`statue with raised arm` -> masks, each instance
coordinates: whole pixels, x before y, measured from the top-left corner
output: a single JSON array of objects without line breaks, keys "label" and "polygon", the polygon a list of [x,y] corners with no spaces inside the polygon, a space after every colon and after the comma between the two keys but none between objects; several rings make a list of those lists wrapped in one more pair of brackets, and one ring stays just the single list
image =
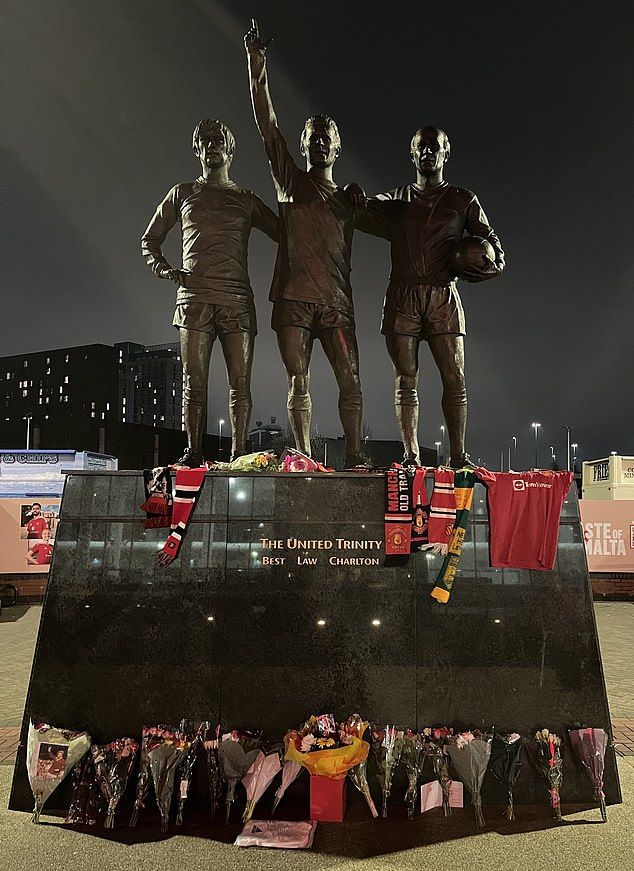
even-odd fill
[{"label": "statue with raised arm", "polygon": [[[444,130],[427,126],[418,130],[411,140],[410,153],[416,172],[416,181],[368,200],[368,215],[378,219],[378,230],[371,231],[390,239],[392,268],[385,298],[381,328],[393,366],[395,379],[395,412],[404,448],[404,465],[419,465],[418,422],[419,412],[418,383],[420,342],[427,341],[441,377],[442,387],[442,408],[449,438],[452,468],[460,468],[471,463],[465,449],[467,402],[464,363],[465,316],[456,284],[456,276],[471,282],[481,281],[500,275],[505,264],[502,247],[475,194],[468,190],[451,185],[443,177],[444,166],[450,155],[450,143]],[[462,262],[455,256],[464,245],[466,256]]]},{"label": "statue with raised arm", "polygon": [[300,140],[300,152],[306,163],[305,171],[296,165],[279,130],[269,91],[266,61],[266,43],[260,39],[257,24],[254,19],[245,39],[254,116],[269,160],[278,198],[280,217],[280,241],[270,296],[273,303],[272,322],[288,381],[288,416],[296,447],[310,456],[311,397],[309,390],[309,368],[314,339],[319,339],[336,378],[339,390],[339,413],[346,444],[346,468],[362,464],[361,441],[362,400],[350,272],[351,249],[355,220],[354,199],[336,184],[333,178],[333,167],[342,147],[336,123],[328,115],[314,115],[306,121]]},{"label": "statue with raised arm", "polygon": [[[232,459],[246,453],[246,441],[252,407],[250,387],[255,336],[257,332],[255,306],[248,273],[248,242],[251,228],[255,227],[277,242],[279,238],[279,219],[257,195],[238,186],[228,175],[235,148],[234,136],[225,124],[212,118],[201,120],[193,132],[193,149],[201,164],[201,174],[195,181],[179,184],[172,188],[157,209],[141,239],[142,254],[157,277],[173,281],[178,287],[173,325],[179,329],[181,356],[184,374],[184,420],[188,443],[185,453],[174,465],[185,469],[203,465],[202,440],[206,428],[209,367],[214,340],[219,339],[225,361],[229,391],[229,417],[232,435]],[[162,254],[162,245],[168,233],[178,222],[182,238],[182,268],[173,268]]]}]

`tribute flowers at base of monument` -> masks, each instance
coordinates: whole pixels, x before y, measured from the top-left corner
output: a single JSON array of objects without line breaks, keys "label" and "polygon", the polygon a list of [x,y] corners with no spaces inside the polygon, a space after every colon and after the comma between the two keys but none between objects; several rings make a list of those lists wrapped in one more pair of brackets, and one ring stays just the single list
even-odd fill
[{"label": "tribute flowers at base of monument", "polygon": [[278,773],[282,767],[279,749],[265,754],[261,749],[242,779],[242,783],[247,795],[247,801],[243,815],[243,822],[248,822],[252,817],[256,806],[261,797]]},{"label": "tribute flowers at base of monument", "polygon": [[238,784],[245,775],[259,754],[262,742],[261,735],[244,730],[236,729],[224,734],[218,744],[217,750],[220,773],[226,785],[225,802],[226,806],[225,823],[228,824],[232,805],[235,799],[235,791]]},{"label": "tribute flowers at base of monument", "polygon": [[507,804],[505,810],[505,815],[508,820],[515,820],[514,805],[514,790],[522,765],[521,757],[525,739],[516,732],[503,735],[494,735],[491,750],[491,754],[488,769],[493,776],[504,786],[507,796]]},{"label": "tribute flowers at base of monument", "polygon": [[139,747],[139,743],[130,738],[120,738],[104,745],[92,745],[90,749],[94,765],[95,779],[107,804],[107,809],[104,828],[113,828],[114,824],[116,808],[125,790],[129,780]]},{"label": "tribute flowers at base of monument", "polygon": [[28,732],[26,754],[26,762],[29,781],[35,801],[32,822],[39,823],[42,807],[51,794],[59,785],[88,751],[91,743],[91,737],[85,732],[79,732],[51,726],[47,724],[35,724],[31,721]]},{"label": "tribute flowers at base of monument", "polygon": [[87,753],[75,766],[72,771],[72,785],[71,796],[68,813],[64,821],[66,824],[90,826],[96,824],[103,802],[103,796],[97,784],[94,765],[91,753]]},{"label": "tribute flowers at base of monument", "polygon": [[194,727],[191,721],[183,720],[180,724],[180,731],[189,738],[191,742],[184,759],[180,766],[178,773],[178,808],[175,823],[178,827],[183,824],[183,814],[185,802],[189,793],[195,764],[198,757],[198,752],[203,742],[203,735],[208,725],[207,721],[202,723],[194,733]]},{"label": "tribute flowers at base of monument", "polygon": [[601,728],[585,728],[574,730],[569,730],[569,738],[573,751],[582,764],[594,788],[594,800],[599,804],[603,822],[607,822],[607,814],[603,784],[604,761],[608,738],[605,730]]},{"label": "tribute flowers at base of monument", "polygon": [[[348,776],[357,790],[363,795],[369,808],[373,818],[378,818],[378,812],[372,797],[367,777],[367,758],[351,768],[348,772]],[[350,716],[345,722],[341,724],[341,728],[347,733],[363,740],[363,738],[369,726],[369,721],[362,720],[361,716],[356,713]]]},{"label": "tribute flowers at base of monument", "polygon": [[482,811],[481,788],[491,754],[492,734],[476,730],[458,733],[447,737],[447,748],[452,764],[466,788],[469,790],[474,808],[476,822],[481,828],[486,825]]},{"label": "tribute flowers at base of monument", "polygon": [[157,803],[161,817],[161,832],[167,832],[169,825],[169,815],[175,778],[177,770],[184,760],[191,745],[191,740],[178,731],[171,737],[166,739],[148,751],[147,758],[152,778]]},{"label": "tribute flowers at base of monument", "polygon": [[435,776],[441,788],[442,796],[442,804],[444,816],[451,816],[450,789],[452,781],[449,772],[449,758],[446,752],[447,738],[452,734],[452,730],[445,726],[438,727],[425,727],[421,733],[424,740],[425,755],[430,759]]},{"label": "tribute flowers at base of monument", "polygon": [[559,823],[562,819],[561,811],[560,790],[563,779],[563,759],[561,749],[561,739],[558,735],[551,732],[547,728],[536,732],[534,740],[526,742],[526,747],[533,763],[541,775],[547,787],[554,819]]},{"label": "tribute flowers at base of monument", "polygon": [[418,782],[422,773],[426,757],[424,740],[421,735],[408,729],[404,731],[401,757],[401,761],[407,771],[408,785],[405,796],[409,819],[413,819],[415,815],[415,810],[418,793]]},{"label": "tribute flowers at base of monument", "polygon": [[285,759],[297,762],[305,767],[311,775],[326,777],[337,780],[343,780],[350,769],[366,759],[369,751],[369,744],[352,734],[348,734],[337,725],[332,714],[310,715],[300,730],[292,730],[287,733],[288,743]]},{"label": "tribute flowers at base of monument", "polygon": [[219,804],[221,781],[218,756],[219,735],[220,725],[212,730],[211,725],[207,721],[203,735],[203,746],[205,753],[205,757],[210,797],[210,802],[211,820],[215,819]]},{"label": "tribute flowers at base of monument", "polygon": [[386,818],[388,814],[387,807],[394,772],[401,758],[403,747],[404,732],[391,725],[386,725],[384,729],[375,725],[371,734],[372,742],[371,746],[375,759],[377,771],[377,778],[382,790],[382,817]]},{"label": "tribute flowers at base of monument", "polygon": [[[302,764],[294,760],[284,758],[281,778],[281,783],[275,794],[271,812],[271,817],[274,813],[289,786],[295,781],[303,769]],[[290,740],[288,731],[283,740],[284,750],[284,757],[285,757]]]},{"label": "tribute flowers at base of monument", "polygon": [[152,772],[150,766],[149,754],[152,750],[166,741],[180,740],[181,734],[174,726],[162,724],[142,727],[140,762],[137,778],[135,801],[129,825],[133,828],[137,823],[140,810],[145,807],[145,803],[152,784]]}]

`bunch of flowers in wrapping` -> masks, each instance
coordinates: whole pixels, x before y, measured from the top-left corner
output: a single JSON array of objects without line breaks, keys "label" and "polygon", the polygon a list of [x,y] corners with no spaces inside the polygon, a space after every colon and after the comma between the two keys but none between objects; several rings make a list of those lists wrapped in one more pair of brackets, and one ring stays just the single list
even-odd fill
[{"label": "bunch of flowers in wrapping", "polygon": [[419,734],[408,729],[404,731],[401,761],[406,768],[408,779],[408,787],[405,796],[405,801],[407,805],[409,819],[414,819],[416,801],[418,793],[418,782],[422,772],[426,756],[424,737]]},{"label": "bunch of flowers in wrapping", "polygon": [[[137,825],[139,812],[143,808],[156,774],[159,779],[159,790],[155,789],[157,803],[161,812],[162,828],[167,831],[167,813],[164,814],[166,799],[170,799],[177,765],[181,762],[185,752],[190,743],[180,731],[169,725],[159,724],[143,727],[141,745],[140,764],[137,780],[135,802],[129,825],[133,827]],[[164,751],[157,752],[164,743],[166,747]],[[169,801],[167,801],[167,812],[169,812]],[[169,790],[169,798],[165,792]]]},{"label": "bunch of flowers in wrapping", "polygon": [[261,733],[253,733],[246,730],[235,729],[230,732],[223,734],[221,739],[218,743],[217,751],[220,773],[226,785],[225,800],[226,804],[225,823],[229,822],[231,807],[235,799],[235,788],[245,775],[259,754],[262,742]]},{"label": "bunch of flowers in wrapping", "polygon": [[371,746],[374,754],[377,768],[377,777],[382,790],[382,817],[387,818],[387,802],[390,794],[392,781],[394,772],[401,758],[403,747],[404,732],[394,726],[386,725],[385,729],[374,726],[371,734],[372,742]]},{"label": "bunch of flowers in wrapping", "polygon": [[[364,797],[367,803],[373,818],[378,818],[378,813],[376,807],[372,798],[367,778],[367,757],[348,771],[348,776],[356,788]],[[369,721],[364,721],[358,713],[353,713],[345,722],[341,723],[341,729],[347,734],[362,739],[369,726]]]},{"label": "bunch of flowers in wrapping", "polygon": [[367,759],[370,744],[353,734],[349,734],[342,728],[338,726],[332,714],[310,715],[299,730],[290,730],[287,734],[287,747],[285,759],[297,762],[305,767],[311,775],[326,777],[340,781],[345,778],[350,769]]},{"label": "bunch of flowers in wrapping", "polygon": [[447,741],[447,749],[453,765],[465,786],[469,790],[474,807],[476,822],[481,828],[486,825],[482,812],[481,788],[490,757],[493,735],[488,733],[475,730],[448,736]]},{"label": "bunch of flowers in wrapping", "polygon": [[526,743],[527,750],[533,763],[545,781],[549,794],[554,819],[559,823],[562,819],[560,801],[560,790],[563,778],[563,762],[560,737],[546,729],[536,732],[534,740]]},{"label": "bunch of flowers in wrapping", "polygon": [[525,741],[517,732],[503,735],[494,735],[489,765],[489,772],[505,787],[507,794],[507,804],[505,813],[507,820],[514,820],[514,788],[521,769],[521,759],[522,751]]},{"label": "bunch of flowers in wrapping", "polygon": [[275,794],[271,814],[273,814],[288,788],[297,778],[303,769],[302,764],[292,759],[285,758],[288,750],[290,739],[290,734],[295,735],[298,733],[288,731],[283,740],[284,748],[284,761],[282,771],[281,783]]},{"label": "bunch of flowers in wrapping", "polygon": [[215,819],[216,813],[218,809],[221,780],[219,767],[218,752],[220,724],[213,731],[210,723],[207,720],[203,725],[203,746],[205,754],[210,795],[210,800],[211,818]]},{"label": "bunch of flowers in wrapping", "polygon": [[266,752],[259,750],[258,754],[241,780],[246,792],[247,800],[243,816],[243,822],[247,822],[251,819],[258,801],[281,769],[281,746],[277,745]]},{"label": "bunch of flowers in wrapping", "polygon": [[191,721],[182,720],[180,724],[180,730],[183,734],[187,734],[190,739],[191,743],[179,770],[179,782],[178,791],[179,801],[175,825],[183,825],[183,815],[184,805],[188,795],[193,773],[194,766],[198,755],[198,750],[203,744],[205,734],[209,726],[207,721],[201,723],[195,733]]},{"label": "bunch of flowers in wrapping", "polygon": [[78,763],[90,748],[91,738],[86,732],[79,732],[53,727],[47,724],[34,724],[30,722],[27,743],[26,761],[29,780],[35,801],[32,822],[39,823],[42,807],[50,795]]},{"label": "bunch of flowers in wrapping", "polygon": [[327,472],[335,471],[323,465],[297,449],[287,447],[281,456],[280,461],[280,471],[287,472],[310,472],[314,471]]},{"label": "bunch of flowers in wrapping", "polygon": [[118,803],[126,788],[139,748],[139,743],[130,738],[119,738],[112,742],[104,745],[92,745],[90,749],[94,765],[96,781],[107,803],[107,810],[104,828],[113,828],[116,808]]},{"label": "bunch of flowers in wrapping", "polygon": [[87,753],[75,766],[72,771],[72,785],[71,798],[68,812],[64,822],[68,824],[79,825],[91,825],[95,824],[100,813],[103,796],[97,784],[94,765],[91,753]]},{"label": "bunch of flowers in wrapping", "polygon": [[452,730],[445,726],[439,727],[426,727],[421,734],[424,740],[424,753],[431,761],[435,777],[441,787],[443,812],[445,816],[451,815],[450,790],[452,780],[449,774],[449,761],[446,751],[446,747],[449,736],[452,735]]},{"label": "bunch of flowers in wrapping", "polygon": [[607,815],[605,797],[603,790],[603,778],[605,754],[608,739],[604,728],[589,728],[569,730],[569,737],[573,750],[583,765],[589,777],[594,788],[594,799],[599,803],[603,822],[607,822]]}]

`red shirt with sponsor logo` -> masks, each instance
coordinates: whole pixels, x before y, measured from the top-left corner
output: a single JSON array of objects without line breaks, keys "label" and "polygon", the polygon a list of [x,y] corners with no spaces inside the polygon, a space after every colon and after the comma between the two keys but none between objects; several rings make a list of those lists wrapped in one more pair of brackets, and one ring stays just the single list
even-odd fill
[{"label": "red shirt with sponsor logo", "polygon": [[552,570],[555,562],[561,509],[573,478],[572,472],[543,470],[524,472],[491,472],[481,468],[476,471],[478,477],[487,487],[490,535],[490,563],[491,567],[523,569]]},{"label": "red shirt with sponsor logo", "polygon": [[41,515],[37,515],[27,522],[27,534],[28,538],[35,538],[39,539],[42,538],[42,533],[44,529],[48,529],[49,527],[47,519]]},{"label": "red shirt with sponsor logo", "polygon": [[35,544],[30,552],[33,557],[36,561],[38,565],[45,565],[51,563],[53,550],[53,545],[43,541]]}]

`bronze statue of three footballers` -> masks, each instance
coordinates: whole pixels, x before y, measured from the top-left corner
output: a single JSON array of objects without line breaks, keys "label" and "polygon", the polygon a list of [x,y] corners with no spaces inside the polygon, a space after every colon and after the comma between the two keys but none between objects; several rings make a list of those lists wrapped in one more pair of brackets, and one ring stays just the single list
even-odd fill
[{"label": "bronze statue of three footballers", "polygon": [[[252,406],[250,384],[256,328],[255,308],[247,268],[248,238],[253,226],[279,243],[270,295],[273,305],[272,322],[288,381],[288,418],[297,449],[310,456],[311,406],[309,368],[314,339],[319,339],[339,386],[339,413],[346,443],[346,469],[368,462],[361,449],[362,401],[350,271],[352,237],[355,228],[390,240],[392,266],[381,326],[394,370],[396,416],[404,448],[404,464],[418,465],[418,351],[421,340],[428,342],[443,385],[442,407],[450,443],[452,466],[458,468],[470,463],[465,448],[467,404],[464,370],[464,315],[456,284],[456,268],[466,281],[480,281],[499,275],[505,266],[501,245],[474,193],[448,184],[442,174],[451,149],[445,132],[432,126],[416,131],[409,147],[417,181],[368,199],[356,184],[340,188],[333,179],[333,166],[342,148],[337,125],[330,117],[318,114],[307,119],[299,142],[306,169],[296,166],[279,129],[269,90],[266,62],[267,43],[261,40],[255,20],[245,37],[253,111],[269,162],[278,198],[279,219],[256,195],[239,187],[228,175],[235,145],[231,132],[221,122],[207,118],[194,130],[193,145],[203,172],[196,181],[174,186],[159,206],[142,238],[142,252],[155,274],[178,284],[174,324],[179,330],[185,383],[184,413],[188,447],[176,465],[191,468],[202,465],[202,438],[205,431],[210,354],[216,336],[220,340],[227,371],[233,458],[244,454]],[[164,257],[160,246],[175,223],[182,225],[182,269],[173,268]],[[457,268],[451,254],[464,236],[480,239],[482,251]]]}]

